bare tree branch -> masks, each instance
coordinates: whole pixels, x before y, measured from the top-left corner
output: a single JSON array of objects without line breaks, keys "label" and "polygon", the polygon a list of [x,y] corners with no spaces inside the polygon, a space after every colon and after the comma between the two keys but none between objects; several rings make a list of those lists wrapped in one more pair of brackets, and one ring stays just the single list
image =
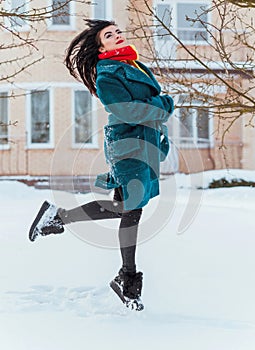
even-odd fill
[{"label": "bare tree branch", "polygon": [[255,6],[255,1],[253,0],[229,0],[227,1],[237,6],[244,8],[254,8]]},{"label": "bare tree branch", "polygon": [[[195,105],[195,100],[199,100],[210,109],[218,109],[219,116],[227,114],[235,116],[233,120],[237,120],[236,115],[241,116],[255,111],[254,88],[249,82],[254,79],[255,29],[252,17],[247,15],[243,8],[239,8],[227,1],[213,0],[211,6],[201,8],[200,12],[191,17],[186,16],[187,21],[201,29],[203,40],[202,45],[196,42],[195,37],[193,44],[188,44],[180,38],[172,24],[171,12],[160,16],[148,0],[138,1],[131,0],[128,8],[138,20],[135,27],[133,22],[132,34],[134,38],[143,39],[143,47],[149,47],[146,58],[151,62],[156,62],[157,73],[162,77],[163,86],[171,86],[171,93],[178,94],[188,94],[189,108]],[[161,52],[152,49],[159,37],[166,38],[165,45],[173,44],[173,52],[177,52],[176,57],[172,56],[162,57]],[[215,86],[224,87],[225,93],[211,94]],[[242,86],[245,78],[247,82],[246,87]],[[196,84],[194,84],[194,73],[196,77]],[[139,36],[143,32],[143,37]],[[196,87],[200,84],[199,89]]]},{"label": "bare tree branch", "polygon": [[[75,14],[70,14],[70,5],[72,0],[59,0],[54,2],[54,5],[37,6],[35,1],[26,0],[15,8],[10,8],[10,4],[5,1],[2,1],[0,7],[0,32],[4,39],[0,44],[0,51],[4,52],[4,55],[1,55],[0,62],[1,73],[0,82],[13,82],[16,77],[21,73],[28,70],[29,68],[45,59],[45,55],[40,52],[40,45],[45,39],[48,40],[44,34],[47,29],[47,21],[57,18],[61,21],[66,16],[71,17]],[[81,0],[77,0],[76,3],[91,4],[91,1]],[[42,29],[45,24],[45,31],[39,30],[38,31],[39,25]],[[24,26],[27,26],[24,31]]]}]

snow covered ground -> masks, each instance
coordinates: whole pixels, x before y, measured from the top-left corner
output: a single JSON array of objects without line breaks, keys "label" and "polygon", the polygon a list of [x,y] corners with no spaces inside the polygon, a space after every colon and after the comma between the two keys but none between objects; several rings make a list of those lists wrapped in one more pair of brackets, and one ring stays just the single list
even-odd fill
[{"label": "snow covered ground", "polygon": [[[125,308],[108,286],[109,281],[114,277],[120,266],[119,252],[115,249],[108,249],[73,234],[74,230],[71,226],[64,235],[42,238],[31,244],[27,237],[28,228],[43,200],[56,200],[55,194],[48,190],[37,190],[12,180],[0,182],[0,240],[0,348],[4,350],[41,350],[122,349],[193,350],[253,350],[255,346],[255,253],[255,188],[241,187],[204,190],[196,190],[202,179],[204,187],[212,178],[217,179],[226,175],[225,171],[193,175],[177,175],[161,182],[162,193],[167,193],[170,187],[176,186],[174,204],[171,208],[171,215],[161,231],[138,246],[137,257],[138,268],[144,272],[143,300],[146,308],[143,312],[133,312]],[[255,173],[233,170],[226,174],[232,178],[255,179]],[[152,219],[153,209],[158,203],[156,198],[144,209],[143,220]],[[179,227],[185,213],[190,211],[196,207],[185,230],[180,234]],[[97,223],[83,223],[80,227],[92,237]],[[77,196],[79,201],[86,202],[92,198],[90,194]],[[104,224],[117,229],[117,219]],[[154,222],[160,226],[160,216],[154,215]],[[57,199],[61,202],[61,192]],[[102,228],[102,235],[106,234]]]}]

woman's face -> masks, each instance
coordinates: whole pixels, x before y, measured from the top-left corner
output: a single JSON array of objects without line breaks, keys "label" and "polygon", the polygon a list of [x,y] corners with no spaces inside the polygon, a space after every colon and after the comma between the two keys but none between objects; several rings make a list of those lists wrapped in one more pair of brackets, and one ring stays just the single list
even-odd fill
[{"label": "woman's face", "polygon": [[101,45],[99,49],[101,53],[109,51],[127,46],[127,42],[125,37],[123,36],[121,31],[118,27],[114,25],[110,25],[102,30],[99,34],[99,38]]}]

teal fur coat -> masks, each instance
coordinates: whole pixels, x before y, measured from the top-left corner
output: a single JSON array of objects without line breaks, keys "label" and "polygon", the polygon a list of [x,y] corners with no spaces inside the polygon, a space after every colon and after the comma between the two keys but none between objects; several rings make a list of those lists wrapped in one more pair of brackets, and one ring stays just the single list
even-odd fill
[{"label": "teal fur coat", "polygon": [[95,185],[105,189],[122,188],[125,210],[132,210],[145,206],[149,200],[159,194],[160,161],[164,160],[169,150],[169,142],[167,132],[167,128],[164,124],[172,113],[174,108],[173,99],[167,95],[160,95],[161,89],[153,74],[145,65],[138,61],[135,61],[143,71],[124,62],[105,59],[99,61],[97,65],[97,77],[96,82],[97,94],[109,115],[107,124],[104,128],[104,147],[106,160],[110,168],[108,173],[98,175]]}]

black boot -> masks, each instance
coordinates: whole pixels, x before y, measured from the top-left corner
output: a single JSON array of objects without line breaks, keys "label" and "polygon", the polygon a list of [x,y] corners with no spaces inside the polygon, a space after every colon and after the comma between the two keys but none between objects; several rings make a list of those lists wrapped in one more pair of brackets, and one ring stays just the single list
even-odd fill
[{"label": "black boot", "polygon": [[137,272],[132,273],[128,272],[124,272],[123,269],[120,269],[119,274],[115,278],[110,284],[111,287],[116,293],[127,307],[135,310],[140,311],[144,309],[141,299],[142,283],[143,276],[142,272]]},{"label": "black boot", "polygon": [[64,232],[64,224],[58,214],[58,210],[56,206],[45,201],[42,205],[34,221],[33,222],[29,231],[29,238],[32,242],[33,241],[39,236],[45,236],[51,234],[59,234],[63,232]]},{"label": "black boot", "polygon": [[126,273],[123,274],[123,295],[131,299],[137,299],[141,297],[142,285],[142,280],[143,276],[142,272],[138,272],[134,274]]}]

